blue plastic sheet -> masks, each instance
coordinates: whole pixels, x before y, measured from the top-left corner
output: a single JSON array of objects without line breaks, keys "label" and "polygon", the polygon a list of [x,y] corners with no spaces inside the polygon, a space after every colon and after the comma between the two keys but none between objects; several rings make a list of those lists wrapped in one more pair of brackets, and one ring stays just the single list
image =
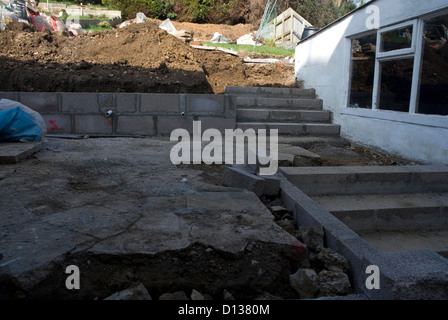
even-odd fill
[{"label": "blue plastic sheet", "polygon": [[0,141],[3,142],[7,141],[10,142],[36,142],[42,140],[42,134],[40,126],[36,122],[33,117],[18,106],[18,107],[13,108],[2,111],[0,111]]}]

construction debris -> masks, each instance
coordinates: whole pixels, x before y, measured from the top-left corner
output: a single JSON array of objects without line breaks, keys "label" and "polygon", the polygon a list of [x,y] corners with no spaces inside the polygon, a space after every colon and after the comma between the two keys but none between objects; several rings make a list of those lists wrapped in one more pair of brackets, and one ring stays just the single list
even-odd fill
[{"label": "construction debris", "polygon": [[211,40],[209,40],[213,43],[231,43],[233,42],[229,39],[225,37],[221,34],[217,32],[215,32]]},{"label": "construction debris", "polygon": [[190,46],[196,49],[210,51],[218,51],[223,52],[236,56],[238,56],[238,52],[234,50],[230,49],[223,48],[219,47],[206,46],[202,45],[192,45]]},{"label": "construction debris", "polygon": [[15,22],[22,23],[26,25],[33,25],[37,31],[41,32],[44,30],[65,32],[68,31],[69,36],[74,36],[87,33],[83,29],[80,24],[67,21],[65,24],[61,17],[61,16],[53,13],[50,15],[45,14],[38,11],[37,7],[27,4],[25,5],[25,0],[15,0],[11,2],[11,7],[6,6],[4,7],[0,7],[0,30],[5,30],[7,24]]}]

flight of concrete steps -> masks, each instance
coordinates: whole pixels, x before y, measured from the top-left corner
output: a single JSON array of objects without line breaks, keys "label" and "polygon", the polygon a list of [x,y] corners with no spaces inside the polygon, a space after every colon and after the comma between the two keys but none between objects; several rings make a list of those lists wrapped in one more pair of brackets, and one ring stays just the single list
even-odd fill
[{"label": "flight of concrete steps", "polygon": [[255,130],[264,129],[278,129],[278,135],[311,136],[339,136],[340,132],[340,126],[331,123],[331,112],[323,110],[323,105],[322,100],[316,98],[315,89],[256,87],[234,87],[230,86],[226,88],[225,93],[231,95],[236,105],[237,119],[237,127],[245,130],[251,128]]},{"label": "flight of concrete steps", "polygon": [[[377,166],[355,167],[285,167],[278,169],[286,178],[324,208],[361,236],[365,234],[368,241],[386,251],[391,251],[411,249],[429,249],[448,256],[448,166],[416,166]],[[414,247],[417,242],[418,247]]]}]

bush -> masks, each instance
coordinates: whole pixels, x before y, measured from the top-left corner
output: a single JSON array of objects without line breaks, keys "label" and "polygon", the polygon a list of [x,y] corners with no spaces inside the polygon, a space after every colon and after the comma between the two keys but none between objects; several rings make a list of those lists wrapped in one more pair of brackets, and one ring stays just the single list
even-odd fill
[{"label": "bush", "polygon": [[111,28],[111,26],[109,22],[107,21],[102,21],[97,24],[98,27],[106,29]]},{"label": "bush", "polygon": [[151,18],[160,19],[173,18],[177,15],[172,11],[174,0],[102,0],[102,4],[113,6],[122,12],[123,17],[126,19],[131,19],[135,18],[136,14],[140,12]]}]

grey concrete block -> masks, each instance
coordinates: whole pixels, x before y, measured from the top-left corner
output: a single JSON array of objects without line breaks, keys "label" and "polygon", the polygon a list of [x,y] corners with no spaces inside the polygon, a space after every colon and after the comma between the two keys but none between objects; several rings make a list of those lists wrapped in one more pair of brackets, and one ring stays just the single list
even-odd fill
[{"label": "grey concrete block", "polygon": [[270,111],[268,110],[252,109],[238,109],[237,112],[237,119],[242,122],[247,121],[255,121],[259,122],[268,121],[270,116]]},{"label": "grey concrete block", "polygon": [[115,111],[114,99],[114,94],[110,93],[98,93],[97,96],[97,102],[99,107],[100,113],[104,114],[105,113],[110,110]]},{"label": "grey concrete block", "polygon": [[242,130],[253,129],[257,131],[261,129],[266,129],[268,133],[270,129],[274,129],[278,130],[278,135],[302,135],[306,134],[306,124],[296,124],[274,123],[266,123],[244,122],[240,122],[236,124],[237,128],[241,128]]},{"label": "grey concrete block", "polygon": [[137,94],[133,93],[117,93],[116,96],[116,111],[120,113],[135,113],[137,110]]},{"label": "grey concrete block", "polygon": [[0,99],[6,99],[15,101],[19,101],[19,93],[17,92],[0,92]]},{"label": "grey concrete block", "polygon": [[236,118],[237,108],[235,101],[235,97],[230,95],[225,95],[225,100],[224,98],[225,104],[225,108],[224,112],[226,117]]},{"label": "grey concrete block", "polygon": [[58,93],[27,92],[19,92],[19,98],[21,103],[37,112],[41,113],[50,112],[58,112]]},{"label": "grey concrete block", "polygon": [[112,120],[105,117],[101,115],[75,115],[74,117],[75,129],[75,133],[82,134],[112,134],[112,130],[113,126],[112,124]]},{"label": "grey concrete block", "polygon": [[186,96],[186,111],[189,113],[196,113],[217,114],[224,114],[225,99],[224,95],[199,95],[193,94]]},{"label": "grey concrete block", "polygon": [[228,94],[257,94],[257,93],[259,89],[258,87],[243,87],[231,86],[227,86],[225,90],[225,93]]},{"label": "grey concrete block", "polygon": [[143,93],[145,94],[141,94],[140,112],[145,113],[169,113],[180,114],[179,107],[179,94],[149,94]]},{"label": "grey concrete block", "polygon": [[42,114],[42,116],[46,124],[47,128],[47,133],[54,134],[59,133],[63,133],[68,134],[72,133],[72,124],[71,117],[70,115],[56,114]]},{"label": "grey concrete block", "polygon": [[[353,194],[396,193],[423,192],[445,192],[448,186],[446,178],[448,171],[448,167],[444,166],[376,166],[358,167],[336,167],[290,168],[286,167],[279,170],[294,184],[309,195],[328,194]],[[433,179],[429,183],[425,183],[423,177],[430,174],[434,177],[439,176],[439,182]]]},{"label": "grey concrete block", "polygon": [[154,124],[153,116],[146,116],[141,115],[137,116],[119,116],[117,120],[117,134],[142,135],[154,136],[156,134]]},{"label": "grey concrete block", "polygon": [[376,254],[366,254],[364,263],[378,266],[381,276],[380,284],[381,286],[380,290],[367,290],[364,286],[364,291],[366,295],[374,299],[416,300],[446,300],[448,297],[448,260],[429,250],[420,250],[416,251],[391,252]]},{"label": "grey concrete block", "polygon": [[260,87],[258,93],[258,94],[277,95],[288,95],[291,93],[290,88],[276,88],[264,87]]},{"label": "grey concrete block", "polygon": [[262,94],[268,96],[279,96],[292,97],[314,99],[315,97],[315,89],[286,88],[257,87],[243,87],[227,86],[225,92],[226,94],[237,95],[235,94],[244,95],[258,95]]},{"label": "grey concrete block", "polygon": [[[238,105],[251,106],[261,107],[266,108],[291,108],[305,110],[321,110],[323,105],[322,100],[314,99],[309,99],[277,98],[249,98],[243,97],[242,102],[244,104],[240,104],[240,100],[238,98]],[[254,99],[254,103],[249,104],[249,99]]]},{"label": "grey concrete block", "polygon": [[234,165],[235,166],[228,166],[225,170],[223,176],[223,185],[225,186],[246,189],[246,190],[254,192],[257,196],[261,196],[263,193],[265,185],[265,179],[262,178],[256,175],[249,170],[247,170],[243,164],[238,166]]},{"label": "grey concrete block", "polygon": [[263,191],[263,195],[270,196],[275,196],[279,195],[280,191],[280,187],[282,179],[280,177],[272,176],[263,176],[264,180],[265,178],[265,183]]},{"label": "grey concrete block", "polygon": [[170,136],[172,132],[176,129],[183,129],[187,130],[191,135],[193,131],[193,117],[169,116],[157,116],[157,136]]},{"label": "grey concrete block", "polygon": [[62,109],[61,107],[62,112],[67,112],[77,114],[95,113],[99,113],[100,111],[98,103],[97,93],[60,93],[62,101]]},{"label": "grey concrete block", "polygon": [[340,125],[330,124],[307,124],[306,129],[307,134],[312,135],[319,136],[317,135],[330,136],[336,136],[340,134]]},{"label": "grey concrete block", "polygon": [[222,135],[223,139],[224,137],[225,131],[226,129],[230,129],[234,130],[236,125],[236,121],[235,118],[210,117],[199,117],[198,120],[201,121],[201,128],[203,132],[208,129],[216,129],[220,131]]},{"label": "grey concrete block", "polygon": [[247,107],[254,107],[256,104],[256,99],[255,97],[251,97],[239,96],[236,99],[236,105],[242,107],[240,106]]}]

